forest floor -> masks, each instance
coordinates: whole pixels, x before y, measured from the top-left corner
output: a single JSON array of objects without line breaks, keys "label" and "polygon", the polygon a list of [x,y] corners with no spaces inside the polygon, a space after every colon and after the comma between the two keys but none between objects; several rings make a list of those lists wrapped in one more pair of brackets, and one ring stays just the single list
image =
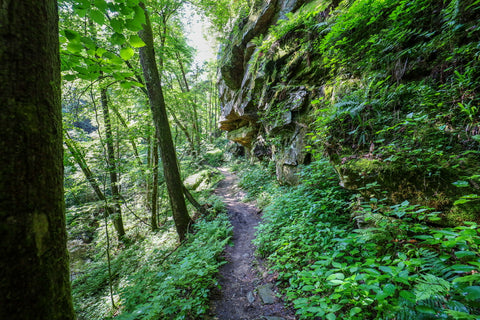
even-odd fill
[{"label": "forest floor", "polygon": [[294,312],[284,306],[283,302],[277,295],[277,289],[275,285],[276,274],[268,271],[262,260],[254,255],[255,247],[252,242],[255,236],[255,228],[261,219],[260,210],[252,203],[241,202],[246,194],[236,186],[236,176],[224,168],[218,168],[226,178],[219,183],[215,193],[224,199],[230,220],[233,226],[233,245],[225,247],[225,258],[228,262],[219,270],[219,283],[221,287],[217,291],[213,292],[211,306],[213,319],[224,320],[288,320],[295,319]]}]

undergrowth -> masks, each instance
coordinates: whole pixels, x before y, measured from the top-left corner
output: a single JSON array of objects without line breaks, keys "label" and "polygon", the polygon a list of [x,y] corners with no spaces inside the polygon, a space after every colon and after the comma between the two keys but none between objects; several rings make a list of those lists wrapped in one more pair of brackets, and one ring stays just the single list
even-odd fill
[{"label": "undergrowth", "polygon": [[258,207],[262,208],[270,203],[274,194],[278,193],[280,188],[276,182],[272,178],[274,174],[273,168],[267,167],[263,164],[255,164],[251,165],[246,162],[240,162],[230,167],[238,174],[239,178],[238,186],[248,191],[244,201],[251,201],[255,200]]},{"label": "undergrowth", "polygon": [[[274,270],[278,272],[278,279],[287,300],[293,304],[300,319],[480,319],[480,257],[479,253],[480,237],[477,225],[472,222],[453,228],[436,228],[431,225],[438,219],[437,213],[428,208],[412,205],[407,201],[394,205],[387,205],[380,199],[363,200],[339,187],[335,172],[327,161],[317,161],[304,169],[302,175],[303,182],[300,186],[286,189],[272,197],[272,201],[264,210],[264,221],[258,228],[255,243],[261,256],[268,258]],[[252,181],[250,188],[257,188]]]},{"label": "undergrowth", "polygon": [[209,307],[209,293],[217,284],[216,276],[219,267],[223,264],[220,255],[231,236],[231,227],[222,202],[213,196],[208,200],[212,205],[209,215],[196,221],[193,232],[189,234],[187,240],[178,247],[174,228],[170,226],[160,232],[143,235],[137,234],[135,241],[125,247],[117,243],[112,243],[111,280],[113,290],[112,295],[115,305],[113,307],[109,291],[109,277],[108,266],[104,248],[104,239],[100,236],[96,241],[96,253],[83,272],[77,275],[72,284],[75,307],[79,319],[197,319],[204,315]]},{"label": "undergrowth", "polygon": [[174,257],[157,261],[145,265],[127,279],[127,284],[121,291],[120,295],[124,309],[121,315],[115,318],[124,320],[131,319],[197,319],[206,314],[209,307],[209,294],[211,289],[217,285],[216,275],[219,267],[225,262],[219,261],[219,257],[230,238],[231,228],[228,218],[225,214],[221,214],[211,221],[201,220],[195,224],[195,233],[190,235],[187,241],[174,253]]}]

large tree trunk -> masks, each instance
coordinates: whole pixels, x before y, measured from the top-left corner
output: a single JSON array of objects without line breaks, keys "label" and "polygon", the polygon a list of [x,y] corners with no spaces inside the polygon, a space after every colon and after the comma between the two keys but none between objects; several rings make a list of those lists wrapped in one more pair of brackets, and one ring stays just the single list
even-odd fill
[{"label": "large tree trunk", "polygon": [[112,207],[114,211],[112,216],[115,229],[117,232],[119,238],[125,237],[125,233],[122,216],[120,202],[120,194],[118,184],[117,167],[115,155],[113,136],[108,104],[107,88],[101,88],[101,99],[103,118],[105,127],[107,159],[107,163],[110,180],[110,185],[113,201],[114,202]]},{"label": "large tree trunk", "polygon": [[63,194],[63,158],[60,92],[60,72],[57,5],[55,0],[0,0],[0,123],[0,319],[75,319],[70,291]]},{"label": "large tree trunk", "polygon": [[183,241],[188,230],[191,220],[189,216],[183,194],[183,186],[178,169],[175,149],[173,144],[171,132],[167,116],[165,103],[159,74],[156,62],[155,55],[152,29],[148,13],[144,4],[140,1],[140,6],[144,9],[146,20],[143,30],[138,33],[147,46],[140,48],[140,59],[145,79],[149,100],[160,148],[164,174],[177,232],[181,241]]}]

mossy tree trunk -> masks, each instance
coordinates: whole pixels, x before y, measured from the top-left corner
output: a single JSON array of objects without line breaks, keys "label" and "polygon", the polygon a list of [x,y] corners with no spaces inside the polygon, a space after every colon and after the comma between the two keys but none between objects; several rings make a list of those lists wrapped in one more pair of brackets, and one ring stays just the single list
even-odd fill
[{"label": "mossy tree trunk", "polygon": [[140,61],[145,79],[151,109],[156,130],[156,134],[159,144],[164,174],[173,214],[175,224],[177,232],[181,241],[183,241],[190,225],[192,221],[188,214],[187,208],[183,194],[183,186],[178,168],[176,154],[168,119],[164,97],[155,55],[152,27],[149,18],[148,12],[141,1],[140,5],[144,10],[146,17],[146,21],[143,26],[143,30],[138,33],[147,46],[140,48]]},{"label": "mossy tree trunk", "polygon": [[0,319],[75,319],[70,291],[63,193],[63,159],[60,90],[60,72],[57,5],[55,0],[0,0],[0,134]]}]

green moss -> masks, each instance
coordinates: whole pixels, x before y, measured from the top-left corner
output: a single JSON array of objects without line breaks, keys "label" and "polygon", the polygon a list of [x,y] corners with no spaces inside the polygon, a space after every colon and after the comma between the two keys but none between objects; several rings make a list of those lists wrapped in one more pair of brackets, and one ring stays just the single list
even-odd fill
[{"label": "green moss", "polygon": [[445,218],[447,225],[461,225],[463,222],[468,221],[480,222],[480,203],[476,202],[478,203],[473,202],[457,205],[453,205],[451,209],[446,213]]},{"label": "green moss", "polygon": [[48,249],[45,244],[46,240],[48,240],[49,228],[48,218],[46,214],[36,212],[33,217],[33,232],[35,237],[35,241],[37,249],[37,254],[39,257],[43,255],[44,252]]}]

